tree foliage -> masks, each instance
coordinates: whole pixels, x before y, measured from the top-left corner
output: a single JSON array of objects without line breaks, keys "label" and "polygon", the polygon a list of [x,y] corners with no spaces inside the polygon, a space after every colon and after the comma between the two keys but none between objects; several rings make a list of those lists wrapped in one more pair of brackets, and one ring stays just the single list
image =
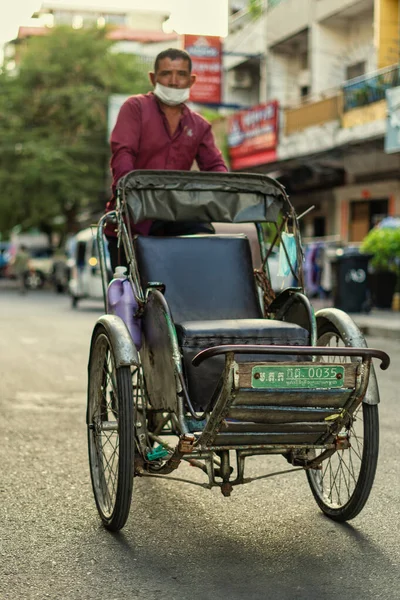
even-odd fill
[{"label": "tree foliage", "polygon": [[4,68],[0,76],[0,230],[4,233],[17,224],[25,228],[34,226],[47,233],[54,228],[54,222],[64,222],[65,231],[74,231],[77,215],[85,209],[102,211],[107,193],[109,152],[107,136],[107,109],[110,93],[130,94],[147,92],[150,85],[144,68],[136,56],[114,53],[106,30],[92,29],[75,30],[59,26],[45,36],[32,38],[19,48],[19,61],[17,74]]},{"label": "tree foliage", "polygon": [[264,0],[248,0],[248,7],[251,14],[254,19],[256,19],[262,15],[263,7]]},{"label": "tree foliage", "polygon": [[367,235],[364,239],[361,245],[361,252],[372,254],[371,263],[372,267],[378,271],[395,271],[400,278],[400,228],[380,228],[374,227]]}]

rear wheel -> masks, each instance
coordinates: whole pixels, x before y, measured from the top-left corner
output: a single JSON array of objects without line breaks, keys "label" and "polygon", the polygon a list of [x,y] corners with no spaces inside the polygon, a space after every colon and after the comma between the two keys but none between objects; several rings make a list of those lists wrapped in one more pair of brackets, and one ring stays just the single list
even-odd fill
[{"label": "rear wheel", "polygon": [[[363,508],[369,496],[374,480],[378,458],[379,440],[379,427],[378,406],[361,403],[356,410],[347,426],[340,434],[347,437],[350,444],[349,448],[342,450],[338,450],[330,457],[322,462],[320,470],[314,469],[307,470],[307,478],[316,501],[323,512],[329,517],[337,521],[347,521],[357,516]],[[330,323],[326,323],[318,332],[317,346],[344,347],[345,343],[339,331]],[[326,362],[339,362],[350,361],[348,357],[323,357]]]},{"label": "rear wheel", "polygon": [[111,344],[105,327],[98,326],[92,344],[89,362],[89,381],[87,417],[89,460],[92,484],[96,505],[100,516],[106,528],[115,532],[125,525],[130,510],[133,482],[133,460],[134,456],[133,435],[133,403],[131,370],[129,366],[116,367]]}]

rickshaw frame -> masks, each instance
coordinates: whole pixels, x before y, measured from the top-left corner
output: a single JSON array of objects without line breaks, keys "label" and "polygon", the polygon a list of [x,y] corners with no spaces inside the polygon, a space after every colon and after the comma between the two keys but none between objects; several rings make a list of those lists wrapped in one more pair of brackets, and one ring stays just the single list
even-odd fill
[{"label": "rickshaw frame", "polygon": [[[264,454],[282,454],[294,468],[301,467],[307,470],[321,469],[321,463],[340,449],[346,449],[346,440],[339,434],[350,422],[353,412],[362,402],[371,406],[379,403],[379,394],[371,358],[379,358],[383,370],[389,366],[389,357],[383,351],[368,348],[360,331],[348,315],[335,309],[322,309],[315,314],[304,292],[304,282],[302,266],[303,256],[297,216],[282,186],[280,187],[285,200],[285,212],[279,225],[275,223],[275,236],[267,249],[262,223],[256,223],[263,265],[255,274],[264,317],[268,319],[277,315],[294,299],[302,304],[309,319],[309,345],[298,346],[236,345],[221,345],[203,350],[194,357],[192,364],[196,366],[217,355],[225,356],[225,366],[221,381],[210,403],[212,410],[200,415],[193,407],[186,385],[180,348],[171,313],[163,294],[162,282],[149,283],[147,289],[143,289],[134,247],[134,235],[131,229],[131,216],[127,209],[124,182],[118,188],[115,210],[105,215],[99,220],[97,234],[105,309],[108,313],[107,300],[108,275],[106,268],[103,230],[106,224],[112,222],[116,225],[118,242],[124,249],[128,265],[128,277],[134,289],[139,308],[136,316],[141,317],[150,298],[162,310],[165,317],[176,381],[178,414],[159,411],[164,415],[164,426],[154,433],[146,428],[146,401],[135,407],[135,438],[136,442],[135,475],[163,475],[173,472],[183,459],[204,471],[209,479],[205,487],[219,487],[225,496],[229,496],[234,486],[248,482],[244,475],[246,457]],[[269,354],[303,356],[320,365],[319,357],[346,357],[352,361],[345,368],[355,379],[354,388],[318,443],[254,443],[254,435],[247,435],[252,443],[218,444],[218,435],[237,394],[244,393],[242,384],[243,368],[234,358],[239,354],[265,355]],[[123,323],[119,323],[117,317],[105,314],[98,322],[110,335],[116,368],[130,366],[136,373],[136,386],[143,376],[139,355]],[[268,259],[272,248],[279,242],[286,256],[292,273],[299,285],[283,292],[275,298],[268,280]],[[327,323],[333,324],[346,344],[347,348],[329,348],[316,346],[319,327]],[[292,266],[281,233],[290,226],[295,236],[297,255],[297,267]],[[156,443],[169,454],[159,459],[146,460],[149,450],[149,441]],[[236,477],[231,479],[230,451],[236,451]],[[300,404],[315,391],[308,388],[296,392]],[[195,437],[193,430],[193,422],[203,423],[201,432]],[[171,447],[164,438],[170,436],[179,437],[175,447]],[[236,413],[237,417],[247,418],[243,410]],[[165,429],[169,421],[171,428]]]}]

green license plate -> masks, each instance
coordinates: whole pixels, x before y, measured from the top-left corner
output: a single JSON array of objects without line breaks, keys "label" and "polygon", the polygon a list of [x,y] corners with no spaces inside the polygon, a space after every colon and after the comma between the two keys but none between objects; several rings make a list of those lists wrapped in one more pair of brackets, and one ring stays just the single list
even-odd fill
[{"label": "green license plate", "polygon": [[261,365],[252,367],[252,375],[251,382],[252,388],[264,389],[267,388],[279,388],[283,389],[298,388],[306,389],[317,388],[339,388],[344,386],[344,378],[345,370],[343,366],[320,366],[316,363],[310,363],[310,366],[267,366]]}]

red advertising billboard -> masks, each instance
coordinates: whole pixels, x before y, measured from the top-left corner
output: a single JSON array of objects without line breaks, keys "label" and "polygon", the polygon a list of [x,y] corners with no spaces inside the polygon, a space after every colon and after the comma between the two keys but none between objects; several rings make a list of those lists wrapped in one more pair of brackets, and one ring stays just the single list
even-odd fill
[{"label": "red advertising billboard", "polygon": [[228,142],[231,167],[234,171],[270,162],[276,160],[276,148],[278,141],[278,101],[272,101],[268,103],[256,106],[250,109],[237,112],[229,118],[228,125]]},{"label": "red advertising billboard", "polygon": [[197,77],[196,82],[191,89],[190,96],[190,101],[202,104],[217,104],[221,103],[221,84],[222,62],[222,45],[221,38],[216,36],[184,35],[184,48],[190,54],[192,61],[192,71]]}]

